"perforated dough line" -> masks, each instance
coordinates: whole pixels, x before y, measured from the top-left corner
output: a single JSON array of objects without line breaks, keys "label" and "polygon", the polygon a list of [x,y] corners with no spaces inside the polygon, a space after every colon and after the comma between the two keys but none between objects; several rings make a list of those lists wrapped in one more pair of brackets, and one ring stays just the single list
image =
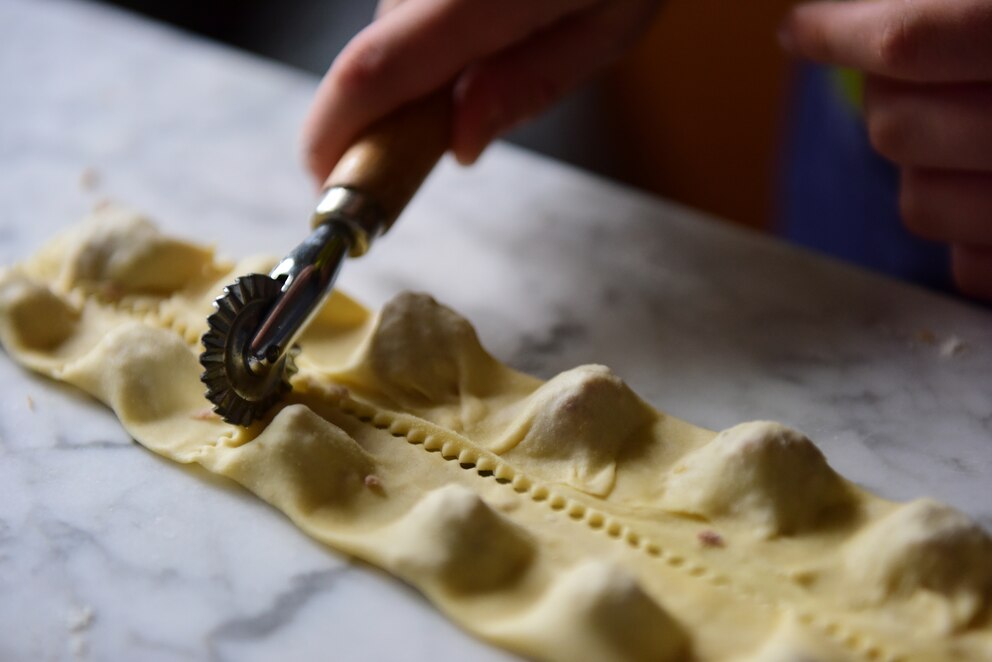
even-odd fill
[{"label": "perforated dough line", "polygon": [[736,596],[763,606],[794,613],[800,623],[817,630],[860,658],[869,662],[902,662],[906,655],[890,642],[881,643],[857,628],[843,624],[843,618],[818,616],[808,609],[794,607],[765,597],[753,589],[745,589],[723,574],[715,574],[702,563],[690,559],[691,553],[673,551],[673,546],[662,546],[642,535],[618,517],[582,503],[530,478],[497,456],[476,447],[459,435],[417,418],[378,409],[372,405],[345,396],[336,401],[341,410],[358,420],[438,455],[447,462],[456,461],[465,471],[475,469],[479,476],[492,479],[538,503],[544,503],[553,511],[565,513],[573,521],[584,524],[593,531],[600,532],[674,568],[682,569],[687,575],[726,589]]},{"label": "perforated dough line", "polygon": [[843,480],[805,435],[775,423],[755,421],[714,434],[655,411],[604,366],[581,366],[545,382],[511,371],[485,352],[469,322],[423,295],[401,295],[372,319],[364,308],[339,294],[308,329],[294,392],[269,419],[242,430],[206,415],[196,356],[214,290],[236,274],[266,271],[262,258],[233,265],[216,261],[207,249],[162,236],[146,221],[126,212],[103,212],[0,278],[0,338],[13,356],[30,368],[68,382],[108,403],[134,437],[154,452],[230,477],[277,507],[317,540],[379,565],[418,587],[456,622],[483,638],[539,659],[655,659],[682,659],[687,650],[700,659],[774,660],[855,658],[863,662],[988,658],[992,653],[992,541],[978,526],[948,506],[923,499],[907,504],[888,503]]}]

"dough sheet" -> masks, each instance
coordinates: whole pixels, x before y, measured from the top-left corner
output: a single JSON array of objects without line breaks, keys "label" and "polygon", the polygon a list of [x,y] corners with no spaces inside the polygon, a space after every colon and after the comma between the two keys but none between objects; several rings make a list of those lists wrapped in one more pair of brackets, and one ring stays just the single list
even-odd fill
[{"label": "dough sheet", "polygon": [[275,261],[264,257],[226,263],[204,247],[161,235],[149,220],[112,206],[88,218],[0,277],[0,340],[11,357],[31,369],[73,385],[109,405],[136,441],[160,455],[232,478],[283,512],[311,537],[373,564],[415,586],[452,620],[478,637],[531,658],[546,660],[714,660],[759,661],[992,660],[992,539],[958,510],[927,499],[895,504],[867,493],[835,474],[815,445],[801,433],[772,422],[747,422],[716,434],[654,410],[605,366],[581,366],[543,382],[505,367],[484,350],[469,322],[424,294],[400,294],[376,315],[337,291],[304,335],[292,395],[270,415],[245,430],[226,424],[208,411],[197,358],[212,300],[224,285],[249,272],[267,273]]}]

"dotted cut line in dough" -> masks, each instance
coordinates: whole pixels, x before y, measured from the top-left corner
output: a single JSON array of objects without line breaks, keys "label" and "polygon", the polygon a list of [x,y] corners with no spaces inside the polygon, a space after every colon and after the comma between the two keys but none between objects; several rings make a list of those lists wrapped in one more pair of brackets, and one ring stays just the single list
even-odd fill
[{"label": "dotted cut line in dough", "polygon": [[11,356],[28,367],[73,385],[109,404],[134,438],[156,453],[232,478],[284,512],[305,532],[331,546],[371,562],[412,583],[466,630],[530,657],[552,660],[732,660],[736,662],[857,659],[866,662],[944,659],[985,660],[992,655],[992,541],[982,529],[950,507],[924,499],[905,504],[886,502],[842,480],[808,438],[779,424],[755,421],[714,434],[653,410],[604,366],[581,366],[543,382],[511,370],[486,353],[468,321],[424,295],[400,295],[375,316],[340,293],[319,314],[305,336],[293,393],[273,416],[246,429],[226,425],[207,410],[196,357],[213,296],[237,274],[268,271],[269,259],[219,263],[207,249],[160,235],[148,221],[119,210],[105,210],[0,277],[0,339]]},{"label": "dotted cut line in dough", "polygon": [[[682,569],[687,575],[731,591],[738,597],[781,610],[790,608],[770,601],[756,591],[744,589],[722,574],[712,572],[703,563],[688,559],[688,554],[672,551],[641,535],[630,526],[603,512],[558,493],[553,488],[531,479],[499,458],[469,446],[465,440],[447,430],[433,426],[421,420],[382,411],[348,397],[341,397],[337,403],[341,411],[364,423],[432,453],[437,453],[445,461],[456,462],[466,471],[475,471],[480,477],[492,479],[537,503],[543,503],[552,511],[565,513],[571,520],[585,524],[591,530],[600,532],[674,568]],[[798,622],[807,627],[815,628],[853,654],[870,662],[901,662],[906,658],[890,647],[884,647],[856,629],[844,626],[840,621],[801,610],[796,612]]]},{"label": "dotted cut line in dough", "polygon": [[188,318],[189,313],[179,312],[187,301],[180,294],[164,299],[138,295],[117,295],[112,292],[94,290],[84,285],[78,285],[68,292],[67,298],[81,308],[89,301],[111,309],[117,313],[131,316],[137,321],[173,332],[192,348],[196,349],[200,347],[202,332],[197,324]]}]

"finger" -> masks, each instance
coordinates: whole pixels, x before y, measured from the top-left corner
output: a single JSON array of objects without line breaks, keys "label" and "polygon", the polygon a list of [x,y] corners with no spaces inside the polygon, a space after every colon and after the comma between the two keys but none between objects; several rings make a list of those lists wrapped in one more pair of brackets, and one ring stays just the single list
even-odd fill
[{"label": "finger", "polygon": [[392,7],[351,41],[336,59],[320,84],[304,127],[304,144],[309,168],[316,178],[323,180],[346,148],[362,129],[407,102],[426,95],[448,83],[472,61],[501,49],[565,14],[585,8],[597,0],[547,0],[540,2],[521,0],[477,0],[465,1],[407,0]]},{"label": "finger", "polygon": [[900,209],[903,220],[909,230],[926,239],[950,243],[992,246],[992,174],[954,171],[915,169],[904,169],[901,174],[900,191]]},{"label": "finger", "polygon": [[780,31],[780,39],[787,51],[818,61],[849,67],[889,77],[908,80],[953,82],[992,79],[992,5],[985,0],[820,0],[795,7],[787,16]]},{"label": "finger", "polygon": [[452,145],[455,156],[463,164],[473,163],[489,143],[500,134],[543,111],[619,55],[636,35],[646,28],[658,4],[652,0],[614,1],[572,16],[526,41],[473,66],[465,73],[456,86],[455,124]]},{"label": "finger", "polygon": [[992,247],[961,244],[952,245],[951,257],[954,280],[961,291],[966,295],[985,300],[992,300]]},{"label": "finger", "polygon": [[992,83],[931,84],[913,83],[869,76],[865,89],[865,115],[870,140],[877,151],[890,160],[905,166],[962,170],[992,171]]},{"label": "finger", "polygon": [[374,19],[382,18],[381,17],[399,5],[407,0],[379,0],[376,7]]}]

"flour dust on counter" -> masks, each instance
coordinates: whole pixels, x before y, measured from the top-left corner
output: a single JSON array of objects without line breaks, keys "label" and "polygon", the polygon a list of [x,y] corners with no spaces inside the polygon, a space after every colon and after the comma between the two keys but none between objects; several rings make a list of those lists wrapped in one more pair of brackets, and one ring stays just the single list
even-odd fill
[{"label": "flour dust on counter", "polygon": [[275,507],[315,540],[369,562],[413,585],[455,623],[478,637],[516,653],[542,660],[984,660],[992,658],[992,541],[981,527],[951,507],[925,498],[897,504],[870,494],[841,477],[807,436],[777,423],[757,421],[713,433],[653,409],[607,367],[586,364],[543,381],[510,369],[488,354],[468,320],[424,294],[402,293],[375,314],[337,291],[304,333],[291,395],[264,419],[247,428],[233,427],[206,411],[197,357],[214,295],[232,276],[269,270],[274,261],[264,258],[227,262],[195,243],[164,236],[146,218],[109,206],[53,240],[31,258],[6,270],[0,279],[0,340],[12,358],[31,369],[73,386],[109,405],[133,439],[155,453],[232,479]]}]

